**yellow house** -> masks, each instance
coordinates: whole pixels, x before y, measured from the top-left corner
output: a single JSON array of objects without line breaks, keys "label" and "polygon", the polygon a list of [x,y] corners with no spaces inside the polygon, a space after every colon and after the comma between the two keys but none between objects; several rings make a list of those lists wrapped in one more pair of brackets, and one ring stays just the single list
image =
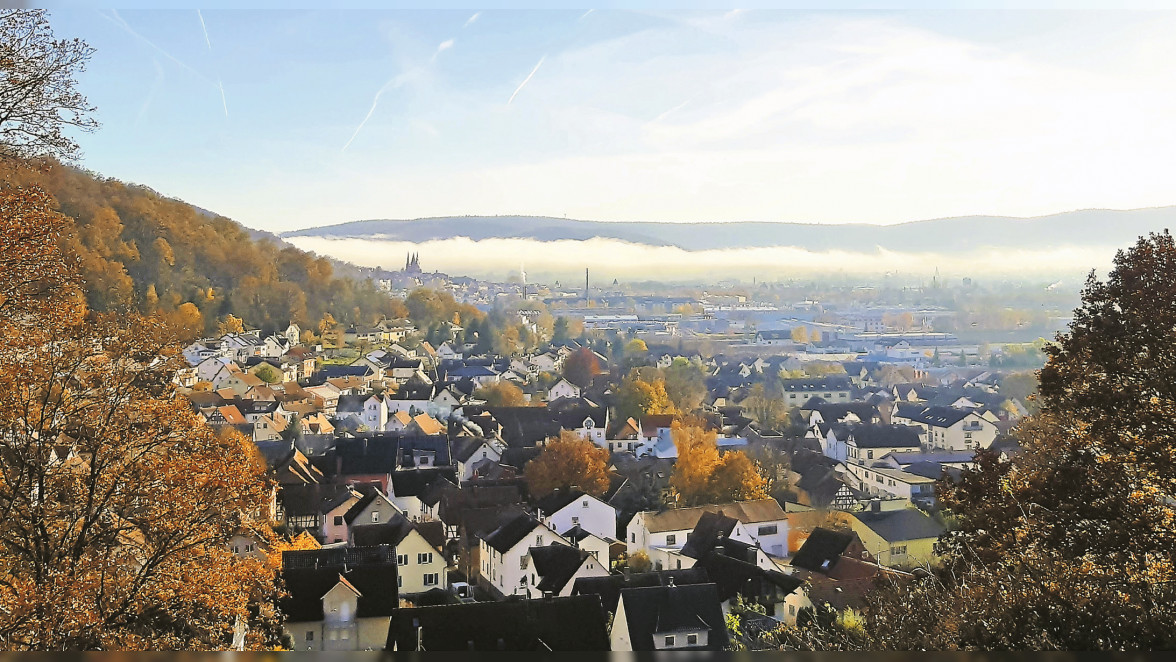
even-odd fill
[{"label": "yellow house", "polygon": [[859,537],[868,552],[884,566],[902,569],[936,565],[939,560],[934,551],[934,545],[945,530],[944,524],[912,507],[893,510],[870,509],[866,511],[842,514],[842,518]]}]

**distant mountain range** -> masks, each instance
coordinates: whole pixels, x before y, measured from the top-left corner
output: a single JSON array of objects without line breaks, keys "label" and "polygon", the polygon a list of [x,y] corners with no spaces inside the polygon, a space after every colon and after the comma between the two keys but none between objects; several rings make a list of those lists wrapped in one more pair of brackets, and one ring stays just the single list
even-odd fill
[{"label": "distant mountain range", "polygon": [[282,237],[364,238],[418,243],[461,236],[476,240],[512,238],[545,241],[605,238],[652,246],[670,246],[691,250],[792,246],[815,251],[843,250],[852,251],[950,252],[986,247],[995,248],[1113,246],[1126,247],[1142,234],[1176,227],[1176,206],[1130,210],[1083,210],[1031,218],[972,216],[909,222],[894,225],[773,223],[767,222],[691,223],[642,222],[617,223],[528,216],[476,216],[427,218],[408,220],[364,220],[282,233]]}]

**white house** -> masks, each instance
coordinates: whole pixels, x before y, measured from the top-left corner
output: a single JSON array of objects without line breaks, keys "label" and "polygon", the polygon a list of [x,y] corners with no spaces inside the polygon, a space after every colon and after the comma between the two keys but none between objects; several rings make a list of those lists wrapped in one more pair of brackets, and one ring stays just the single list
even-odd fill
[{"label": "white house", "polygon": [[568,491],[558,490],[537,502],[538,516],[550,529],[559,532],[567,531],[577,525],[587,532],[604,539],[615,539],[617,528],[617,514],[615,508],[597,498],[578,490]]},{"label": "white house", "polygon": [[965,410],[939,406],[931,407],[896,405],[892,419],[893,423],[916,426],[922,429],[923,433],[922,443],[932,449],[956,451],[981,449],[991,446],[998,433],[996,425],[975,411]]},{"label": "white house", "polygon": [[482,583],[500,595],[527,595],[530,582],[528,554],[531,547],[543,547],[554,543],[568,546],[569,542],[538,520],[526,514],[521,514],[480,538],[479,546],[479,576]]},{"label": "white house", "polygon": [[704,512],[721,513],[736,520],[740,523],[730,535],[732,539],[750,543],[757,543],[769,554],[780,557],[788,556],[788,518],[776,499],[769,499],[723,504],[713,504],[702,506],[662,511],[646,511],[637,513],[631,520],[627,528],[626,548],[630,555],[642,549],[652,558],[657,549],[680,550],[687,538]]},{"label": "white house", "polygon": [[474,477],[474,467],[485,460],[494,463],[500,462],[504,448],[501,444],[493,440],[478,438],[461,438],[453,440],[453,459],[456,465],[458,483],[470,480]]},{"label": "white house", "polygon": [[580,397],[581,389],[567,380],[566,378],[562,378],[548,390],[548,399],[549,401],[561,398],[576,398]]},{"label": "white house", "polygon": [[363,424],[370,430],[377,431],[386,429],[388,421],[388,409],[386,401],[382,396],[373,395],[364,401],[362,419]]},{"label": "white house", "polygon": [[[351,529],[351,543],[358,547],[380,544],[392,545],[395,549],[399,591],[401,595],[419,594],[437,588],[448,589],[447,562],[440,547],[443,530],[439,523],[428,523],[414,524],[402,516],[397,515],[383,523],[370,523],[358,524]],[[423,532],[430,526],[437,535],[431,540]],[[360,516],[357,521],[367,521],[367,516]]]},{"label": "white house", "polygon": [[570,596],[576,580],[585,577],[600,577],[609,576],[607,556],[603,562],[595,555],[585,550],[557,543],[539,547],[530,547],[523,561],[526,567],[521,568],[524,575],[526,595],[531,598],[538,598],[548,595],[561,597]]}]

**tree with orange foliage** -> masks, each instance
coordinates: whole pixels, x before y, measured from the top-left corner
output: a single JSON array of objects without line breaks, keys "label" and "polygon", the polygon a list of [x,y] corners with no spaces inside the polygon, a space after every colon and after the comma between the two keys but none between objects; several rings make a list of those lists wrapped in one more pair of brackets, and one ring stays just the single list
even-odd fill
[{"label": "tree with orange foliage", "polygon": [[720,455],[715,432],[696,424],[675,423],[672,432],[678,454],[670,479],[670,486],[681,505],[693,505],[751,500],[767,498],[767,481],[760,473],[754,462],[742,451],[728,451]]},{"label": "tree with orange foliage", "polygon": [[219,321],[217,331],[217,336],[222,336],[230,334],[239,334],[244,332],[244,326],[241,319],[229,313]]},{"label": "tree with orange foliage", "polygon": [[634,370],[622,382],[617,394],[618,398],[617,406],[619,415],[624,419],[631,417],[639,420],[643,417],[650,414],[669,414],[677,411],[667,392],[665,379],[661,377],[655,377],[648,380],[641,378]]},{"label": "tree with orange foliage", "polygon": [[609,487],[608,467],[609,453],[586,438],[564,429],[558,438],[550,439],[539,456],[527,463],[525,473],[530,493],[533,497],[540,498],[558,489],[567,489],[575,487],[590,495],[601,496]]},{"label": "tree with orange foliage", "polygon": [[237,557],[226,545],[244,519],[265,525],[270,518],[265,467],[249,440],[234,431],[219,435],[202,423],[188,405],[175,397],[172,379],[181,357],[172,326],[156,317],[102,315],[86,310],[74,261],[61,252],[59,238],[69,229],[68,220],[54,210],[41,190],[8,186],[0,190],[0,576],[0,639],[8,650],[212,649],[228,647],[237,621],[247,624],[247,648],[266,649],[280,643],[280,615],[276,608],[276,571],[254,557]]},{"label": "tree with orange foliage", "polygon": [[488,406],[505,407],[520,407],[528,405],[522,389],[508,381],[503,380],[475,388],[473,397],[484,400]]}]

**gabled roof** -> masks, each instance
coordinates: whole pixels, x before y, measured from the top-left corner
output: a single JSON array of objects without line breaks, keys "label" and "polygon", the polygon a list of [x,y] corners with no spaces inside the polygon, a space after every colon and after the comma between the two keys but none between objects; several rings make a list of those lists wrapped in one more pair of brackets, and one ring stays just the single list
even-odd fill
[{"label": "gabled roof", "polygon": [[552,492],[541,499],[535,501],[536,509],[542,513],[542,516],[548,516],[554,514],[583,496],[587,498],[587,496],[583,491],[575,489],[569,490],[556,489]]},{"label": "gabled roof", "polygon": [[919,428],[902,425],[869,425],[864,424],[851,427],[849,433],[855,445],[860,448],[920,448]]},{"label": "gabled roof", "polygon": [[623,589],[619,595],[623,604],[633,651],[645,651],[654,650],[653,636],[691,630],[709,630],[707,646],[697,648],[701,650],[722,650],[730,643],[716,585],[711,583],[680,586],[664,586]]},{"label": "gabled roof", "polygon": [[391,618],[386,650],[417,651],[418,635],[425,651],[607,651],[610,647],[605,621],[605,613],[595,595],[580,595],[571,597],[458,604],[400,609]]},{"label": "gabled roof", "polygon": [[776,499],[767,498],[758,500],[723,504],[712,504],[701,506],[660,511],[645,511],[645,526],[651,532],[693,530],[703,514],[708,512],[715,513],[720,512],[745,524],[784,520],[786,516]]},{"label": "gabled roof", "polygon": [[931,538],[938,538],[946,529],[940,522],[914,508],[904,508],[899,510],[875,512],[867,511],[851,513],[852,515],[886,541],[893,542]]},{"label": "gabled roof", "polygon": [[546,593],[559,593],[584,562],[591,555],[588,551],[557,543],[542,547],[533,547],[528,550],[537,575],[542,578],[535,587]]},{"label": "gabled roof", "polygon": [[720,553],[711,553],[698,560],[696,565],[705,569],[712,582],[717,586],[719,599],[724,602],[741,595],[749,601],[761,598],[775,598],[790,594],[805,583],[799,578],[787,575],[779,571],[763,569],[754,563],[739,559]]},{"label": "gabled roof", "polygon": [[688,568],[690,569],[667,570],[654,572],[625,574],[613,574],[601,577],[583,577],[576,579],[572,591],[572,595],[593,594],[600,596],[604,610],[615,614],[620,594],[623,589],[667,585],[672,578],[674,584],[678,586],[707,583],[711,580],[703,568]]},{"label": "gabled roof", "polygon": [[358,595],[356,616],[360,618],[389,616],[397,611],[399,601],[397,567],[393,564],[351,567],[345,571],[340,567],[300,568],[285,568],[282,573],[288,595],[281,600],[281,608],[288,622],[308,622],[324,620],[322,597],[341,582]]},{"label": "gabled roof", "polygon": [[836,531],[817,526],[793,557],[791,561],[792,566],[815,572],[827,573],[832,570],[839,560],[842,554],[853,541],[854,536],[853,532]]},{"label": "gabled roof", "polygon": [[702,514],[682,549],[682,554],[695,559],[701,558],[710,552],[716,544],[729,537],[739,521],[720,512],[706,512]]},{"label": "gabled roof", "polygon": [[542,524],[532,516],[528,514],[521,514],[513,518],[482,538],[489,546],[500,553],[505,553],[516,545]]}]

